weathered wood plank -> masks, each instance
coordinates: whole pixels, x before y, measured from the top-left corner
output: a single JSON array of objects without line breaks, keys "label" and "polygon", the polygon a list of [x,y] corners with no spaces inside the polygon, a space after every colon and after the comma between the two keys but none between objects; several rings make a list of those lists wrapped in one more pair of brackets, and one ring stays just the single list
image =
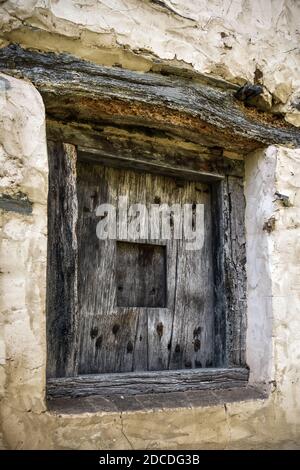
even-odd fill
[{"label": "weathered wood plank", "polygon": [[99,163],[103,162],[112,166],[131,168],[163,174],[176,176],[180,174],[188,179],[194,179],[201,180],[201,178],[221,179],[226,175],[244,177],[244,164],[243,160],[228,158],[224,157],[222,148],[216,146],[210,147],[191,143],[161,131],[146,132],[141,129],[131,129],[118,127],[82,124],[72,122],[66,123],[47,119],[47,134],[50,139],[73,143],[79,146],[78,150],[80,157]]},{"label": "weathered wood plank", "polygon": [[247,297],[246,274],[246,246],[244,218],[245,208],[245,200],[243,190],[243,179],[239,178],[227,177],[224,182],[219,184],[220,189],[215,191],[214,201],[220,223],[216,233],[219,237],[220,243],[215,244],[214,260],[215,266],[215,279],[216,286],[215,299],[216,339],[216,350],[219,358],[216,363],[231,366],[245,366],[246,330],[246,307]]},{"label": "weathered wood plank", "polygon": [[[141,187],[139,183],[139,178],[134,178],[134,174],[97,165],[92,165],[80,162],[78,166],[78,189],[79,211],[78,237],[79,243],[79,291],[81,322],[80,373],[119,372],[126,372],[134,370],[147,369],[148,342],[147,335],[147,309],[140,308],[136,305],[124,305],[122,309],[117,303],[116,289],[118,288],[116,275],[117,271],[116,261],[117,255],[115,240],[100,241],[96,236],[96,227],[99,220],[95,215],[95,208],[102,203],[116,204],[118,195],[131,196],[130,202],[137,202]],[[91,335],[92,330],[95,334]]]},{"label": "weathered wood plank", "polygon": [[[123,372],[139,369],[152,370],[163,368],[203,367],[213,365],[213,294],[210,198],[209,186],[198,182],[179,181],[161,176],[114,169],[80,162],[78,166],[78,184],[79,218],[77,234],[79,247],[79,303],[81,318],[80,368],[78,373]],[[205,227],[199,227],[205,231],[204,248],[195,252],[184,249],[186,241],[170,239],[163,242],[166,246],[166,258],[160,260],[167,275],[156,273],[159,263],[154,256],[155,270],[147,256],[133,256],[137,250],[132,243],[109,240],[104,242],[96,239],[97,221],[93,213],[97,205],[104,202],[115,204],[119,195],[128,196],[128,206],[137,202],[144,204],[149,209],[151,204],[178,204],[182,207],[184,203],[205,205]],[[154,305],[149,296],[154,287],[157,291],[159,303]],[[131,249],[120,257],[117,246]],[[150,249],[165,249],[151,240]],[[147,240],[139,240],[138,251],[142,248]],[[135,266],[147,262],[147,266]],[[178,355],[178,343],[182,351]],[[123,291],[117,294],[119,287]]]},{"label": "weathered wood plank", "polygon": [[214,366],[214,311],[212,258],[211,203],[210,185],[197,184],[197,189],[191,185],[186,185],[181,200],[182,204],[204,204],[204,226],[199,227],[204,233],[204,244],[200,250],[186,250],[186,240],[178,240],[177,244],[176,269],[176,290],[174,304],[174,316],[172,328],[172,342],[171,346],[169,368],[174,369],[210,367]]},{"label": "weathered wood plank", "polygon": [[[224,205],[224,187],[227,187],[227,180],[221,182],[217,182],[211,185],[212,222],[212,242],[213,254],[212,259],[213,265],[214,287],[214,362],[216,367],[221,367],[227,365],[226,346],[226,320],[227,302],[225,288],[225,245],[228,241],[229,229],[227,225],[227,212]],[[227,232],[225,229],[225,222],[226,226]]]},{"label": "weathered wood plank", "polygon": [[193,390],[213,390],[247,386],[249,371],[245,368],[217,369],[209,368],[211,369],[149,372],[144,372],[124,374],[112,374],[86,375],[70,378],[50,379],[47,383],[47,394],[48,398],[68,397],[76,397],[94,395],[110,396],[115,395],[121,395],[126,396],[131,395],[153,393],[169,392]]},{"label": "weathered wood plank", "polygon": [[172,320],[173,319],[172,310],[160,308],[161,309],[148,309],[148,323],[147,327],[148,335],[148,365],[147,369],[151,371],[163,370],[167,370],[169,366],[169,354],[171,342]]},{"label": "weathered wood plank", "polygon": [[244,215],[245,211],[245,201],[243,189],[243,179],[229,176],[225,180],[212,185],[213,229],[213,260],[215,295],[215,306],[214,310],[215,324],[215,364],[219,366],[244,366],[246,362],[245,352],[246,348],[247,301],[246,268],[246,246]]},{"label": "weathered wood plank", "polygon": [[172,130],[179,135],[185,134],[192,141],[204,141],[211,146],[219,145],[228,149],[234,149],[246,153],[262,145],[281,144],[299,146],[300,136],[298,131],[279,119],[273,122],[271,116],[253,112],[248,113],[246,108],[234,100],[232,89],[227,91],[179,77],[168,77],[152,73],[142,74],[117,68],[109,68],[83,61],[66,54],[43,53],[25,50],[18,46],[10,46],[0,49],[0,68],[3,73],[25,77],[32,81],[42,94],[48,114],[58,119],[91,122],[97,122],[101,119],[107,122],[121,122],[125,124]]},{"label": "weathered wood plank", "polygon": [[102,203],[117,204],[118,195],[129,196],[130,190],[135,203],[141,190],[141,184],[135,184],[133,175],[126,172],[96,165],[92,165],[80,162],[78,166],[78,189],[79,211],[78,237],[79,247],[79,302],[81,317],[81,324],[80,365],[79,369],[80,373],[114,372],[126,372],[134,370],[147,369],[147,309],[140,308],[136,305],[118,305],[116,291],[120,287],[117,282],[117,253],[115,240],[99,240],[96,236],[96,227],[99,220],[95,215],[95,208]]},{"label": "weathered wood plank", "polygon": [[48,143],[49,171],[48,218],[48,250],[47,273],[47,373],[48,377],[71,376],[77,373],[78,302],[77,293],[77,247],[76,226],[78,213],[76,189],[76,160],[77,156],[75,147],[69,144],[55,143],[51,141]]},{"label": "weathered wood plank", "polygon": [[117,157],[112,155],[104,155],[96,151],[98,150],[79,147],[80,159],[90,163],[99,164],[104,163],[102,164],[116,168],[132,169],[138,172],[147,172],[170,177],[187,179],[191,181],[198,181],[209,182],[224,179],[223,175],[219,173],[210,173],[203,170],[197,171],[190,169],[183,169],[177,166],[171,166],[169,161],[165,165],[158,162],[154,163],[134,158]]},{"label": "weathered wood plank", "polygon": [[133,339],[132,364],[132,371],[143,371],[147,370],[149,361],[148,357],[149,353],[148,334],[148,316],[150,309],[140,308],[136,308],[137,315],[137,319],[135,329],[135,335]]},{"label": "weathered wood plank", "polygon": [[[77,230],[79,260],[78,287],[80,318],[80,336],[79,373],[120,372],[127,372],[132,370],[134,357],[138,357],[141,352],[142,343],[135,342],[136,331],[140,313],[138,309],[132,308],[118,308],[116,300],[116,240],[98,240],[96,233],[96,229],[99,218],[96,217],[95,210],[99,204],[104,203],[116,204],[118,192],[118,182],[122,185],[122,181],[118,181],[121,174],[106,167],[87,165],[79,162],[78,167],[78,188],[79,218]],[[144,353],[143,365],[146,369],[147,358]],[[136,353],[134,350],[135,345],[140,349]],[[146,333],[142,336],[147,337]]]},{"label": "weathered wood plank", "polygon": [[245,212],[245,202],[243,180],[239,178],[227,177],[227,194],[229,206],[229,228],[228,233],[229,240],[225,255],[225,264],[227,307],[227,357],[229,365],[244,365],[246,357],[246,298],[247,292],[246,279],[246,242],[244,216]]},{"label": "weathered wood plank", "polygon": [[164,308],[166,305],[166,247],[161,245],[148,244],[124,242],[117,241],[116,248],[116,298],[118,307],[150,307]]}]

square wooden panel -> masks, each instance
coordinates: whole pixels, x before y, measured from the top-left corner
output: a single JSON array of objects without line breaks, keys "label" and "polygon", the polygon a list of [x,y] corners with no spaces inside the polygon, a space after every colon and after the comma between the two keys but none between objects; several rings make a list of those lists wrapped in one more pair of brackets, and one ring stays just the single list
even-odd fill
[{"label": "square wooden panel", "polygon": [[[209,367],[214,366],[214,288],[212,250],[211,190],[209,184],[123,169],[117,169],[85,162],[78,162],[77,172],[78,220],[77,224],[78,254],[79,348],[79,374],[167,370]],[[149,240],[142,240],[142,245],[117,240],[99,240],[96,235],[97,218],[95,210],[101,202],[116,205],[119,196],[128,196],[128,205],[140,203],[149,208],[151,204],[204,204],[204,246],[196,251],[186,250],[185,240],[157,240],[156,247],[150,247]]]},{"label": "square wooden panel", "polygon": [[164,308],[166,305],[166,247],[152,244],[135,243],[116,241],[116,303],[118,307],[159,307]]}]

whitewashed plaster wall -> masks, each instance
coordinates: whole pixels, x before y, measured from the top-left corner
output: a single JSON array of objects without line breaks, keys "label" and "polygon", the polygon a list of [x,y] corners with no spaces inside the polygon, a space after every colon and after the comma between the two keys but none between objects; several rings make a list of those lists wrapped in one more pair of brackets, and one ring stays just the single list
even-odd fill
[{"label": "whitewashed plaster wall", "polygon": [[254,382],[271,381],[272,365],[272,279],[270,261],[273,249],[273,235],[268,233],[263,230],[265,222],[272,218],[274,211],[275,177],[278,148],[270,147],[263,153],[259,150],[247,156],[245,168],[246,225],[247,255],[247,280],[248,284],[247,295],[247,363],[250,368],[250,380]]},{"label": "whitewashed plaster wall", "polygon": [[[84,413],[80,415],[55,415],[45,409],[45,303],[46,243],[47,160],[44,107],[40,96],[33,86],[21,80],[6,77],[9,83],[1,103],[0,133],[1,151],[1,189],[7,194],[25,193],[33,203],[33,213],[28,215],[1,211],[1,307],[0,378],[1,408],[0,415],[4,446],[11,448],[156,448],[179,448],[300,447],[300,402],[299,398],[300,340],[300,255],[300,151],[275,147],[250,155],[246,163],[247,237],[249,292],[247,360],[251,368],[252,382],[265,380],[273,384],[269,399],[215,406],[146,412],[110,413]],[[289,197],[291,207],[286,207],[275,200],[275,190]],[[264,223],[271,217],[276,217],[275,230],[269,234],[263,231]]]},{"label": "whitewashed plaster wall", "polygon": [[[77,415],[59,415],[48,412],[45,405],[45,329],[47,161],[44,108],[41,97],[30,83],[1,75],[7,80],[0,88],[0,134],[1,190],[8,195],[26,194],[33,205],[32,215],[1,211],[0,391],[0,444],[6,448],[178,448],[300,448],[300,150],[272,147],[248,156],[246,163],[245,195],[247,203],[246,220],[248,266],[248,298],[247,360],[251,368],[251,382],[267,381],[271,387],[269,399],[195,408],[117,413],[94,412]],[[108,65],[117,61],[131,69],[147,70],[162,62],[205,73],[212,73],[234,82],[244,79],[252,80],[256,65],[263,73],[263,82],[273,96],[273,106],[279,106],[286,114],[286,119],[298,123],[297,109],[291,107],[298,95],[299,79],[297,71],[299,2],[284,0],[165,2],[166,9],[149,1],[120,0],[91,2],[24,0],[1,2],[0,9],[1,46],[14,41],[30,47],[69,52]],[[274,230],[269,233],[262,228],[273,216],[275,220]],[[275,195],[276,191],[289,197],[289,204],[283,204]]]},{"label": "whitewashed plaster wall", "polygon": [[[45,280],[47,236],[47,154],[46,150],[44,106],[40,95],[30,84],[9,78],[7,91],[1,91],[0,112],[0,185],[1,193],[11,196],[24,193],[33,204],[32,215],[25,215],[14,212],[1,211],[0,278],[1,339],[0,344],[0,387],[1,399],[6,396],[9,408],[1,418],[2,427],[6,427],[7,421],[11,423],[21,422],[22,418],[10,413],[10,407],[23,412],[30,409],[37,410],[44,409],[43,401],[45,353]],[[0,78],[3,84],[3,74]]]},{"label": "whitewashed plaster wall", "polygon": [[8,0],[0,3],[0,47],[12,42],[20,43],[24,46],[46,50],[69,52],[80,57],[105,65],[117,64],[131,69],[145,71],[151,69],[155,70],[162,64],[171,64],[181,69],[185,68],[203,73],[216,75],[236,83],[244,83],[245,79],[253,82],[256,69],[265,88],[265,106],[284,113],[287,120],[295,125],[300,125],[300,78],[299,73],[300,51],[300,2],[296,0],[195,0],[187,2],[183,0]]}]

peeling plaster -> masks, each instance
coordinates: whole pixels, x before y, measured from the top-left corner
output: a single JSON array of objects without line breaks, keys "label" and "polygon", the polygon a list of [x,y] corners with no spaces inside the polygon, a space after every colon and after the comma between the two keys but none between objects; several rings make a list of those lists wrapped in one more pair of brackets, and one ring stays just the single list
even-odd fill
[{"label": "peeling plaster", "polygon": [[68,0],[58,0],[54,2],[47,0],[9,0],[0,5],[0,36],[3,46],[11,42],[17,42],[26,47],[65,52],[105,65],[117,65],[145,72],[154,68],[159,64],[172,65],[180,69],[189,69],[197,72],[216,75],[231,82],[241,84],[247,81],[254,82],[256,69],[260,71],[260,81],[265,91],[265,106],[271,107],[274,112],[284,113],[288,122],[300,126],[300,111],[293,106],[293,97],[300,94],[299,65],[300,61],[299,34],[300,3],[296,0],[235,0],[215,1],[201,0],[186,3],[182,0],[154,1],[122,0],[87,2]]},{"label": "peeling plaster", "polygon": [[[300,448],[300,281],[300,150],[273,146],[248,156],[246,160],[245,194],[247,206],[246,221],[248,265],[248,300],[247,362],[250,366],[250,383],[264,383],[269,389],[269,398],[201,407],[123,412],[97,412],[72,415],[47,411],[45,403],[45,369],[46,365],[45,308],[47,233],[47,182],[48,168],[45,129],[45,113],[42,99],[33,86],[22,80],[1,76],[7,84],[0,94],[0,188],[11,198],[21,192],[32,202],[32,215],[0,211],[1,238],[0,243],[1,268],[0,281],[0,448],[25,449],[158,449],[177,449]],[[238,1],[186,2],[181,1],[139,2],[135,0],[86,2],[34,0],[9,1],[0,4],[0,11],[3,45],[18,39],[25,46],[57,51],[65,51],[107,65],[117,62],[125,67],[146,71],[158,63],[167,63],[205,73],[212,73],[236,83],[252,79],[257,66],[263,72],[262,83],[273,95],[278,112],[286,111],[286,119],[299,126],[299,111],[292,106],[299,93],[298,21],[300,4],[294,0]],[[276,220],[275,229],[269,233],[263,230],[264,223],[272,217]],[[276,193],[287,195],[292,205],[287,206],[278,201]]]},{"label": "peeling plaster", "polygon": [[[300,182],[299,175],[300,151],[271,146],[266,152],[257,152],[248,158],[246,168],[246,180],[249,299],[247,360],[251,368],[251,381],[255,383],[263,381],[277,384],[268,399],[202,407],[123,412],[101,412],[63,415],[47,411],[45,404],[45,333],[46,209],[47,185],[42,185],[33,191],[35,198],[32,216],[3,211],[1,217],[2,230],[1,251],[1,355],[0,370],[2,446],[10,448],[89,449],[164,448],[168,449],[233,448],[260,448],[297,447],[300,435],[299,370],[299,312],[300,298],[299,236],[300,226],[293,225],[300,219]],[[37,166],[46,179],[48,170],[44,124],[44,108],[35,89],[24,81],[6,77],[12,85],[9,89],[3,116],[1,140],[4,149],[10,147],[10,153],[4,156],[13,169],[22,155],[22,164],[18,181],[9,191],[21,191],[32,193],[26,176]],[[273,201],[276,190],[285,194],[294,193],[293,207],[286,207]],[[276,230],[269,235],[262,231],[263,221],[272,214],[277,218]],[[24,134],[21,121],[18,133],[16,127],[17,117],[21,111],[30,131]],[[40,106],[33,108],[27,104],[38,101]],[[28,152],[28,139],[33,150]],[[25,140],[18,140],[21,134]]]}]

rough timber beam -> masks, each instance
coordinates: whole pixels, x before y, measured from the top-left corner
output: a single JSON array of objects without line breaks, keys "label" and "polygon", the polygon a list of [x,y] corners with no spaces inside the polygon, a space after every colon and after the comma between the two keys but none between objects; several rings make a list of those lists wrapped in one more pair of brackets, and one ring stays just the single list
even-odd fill
[{"label": "rough timber beam", "polygon": [[65,54],[45,53],[25,50],[14,44],[0,50],[0,70],[7,74],[31,80],[43,97],[48,116],[56,120],[92,123],[108,123],[120,126],[157,129],[179,136],[185,140],[208,146],[218,146],[245,154],[256,148],[272,144],[281,144],[289,146],[300,146],[300,134],[298,130],[286,124],[282,119],[247,108],[234,100],[232,87],[227,90],[214,87],[207,84],[173,76],[166,76],[150,73],[139,73],[117,68],[109,68],[90,63]]}]

